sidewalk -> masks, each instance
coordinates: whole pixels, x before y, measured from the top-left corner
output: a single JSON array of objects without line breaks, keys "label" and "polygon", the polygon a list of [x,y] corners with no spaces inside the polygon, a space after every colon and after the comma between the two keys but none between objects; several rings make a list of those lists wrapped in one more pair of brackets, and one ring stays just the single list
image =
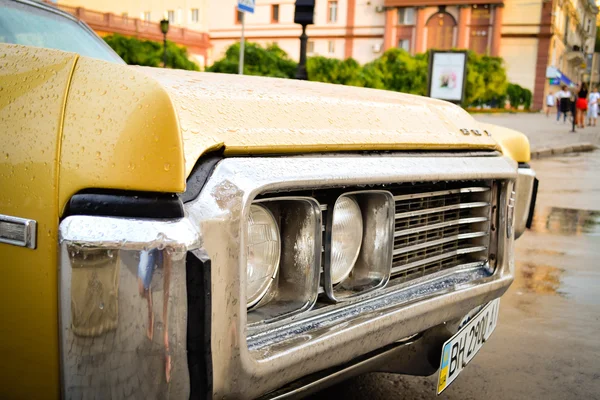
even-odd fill
[{"label": "sidewalk", "polygon": [[531,144],[532,157],[540,157],[548,155],[578,151],[593,150],[594,146],[598,147],[600,144],[600,118],[596,127],[589,127],[587,126],[583,129],[576,129],[575,133],[571,133],[572,125],[568,120],[566,124],[556,122],[556,114],[546,117],[545,114],[537,113],[535,114],[473,114],[474,118],[481,122],[495,124],[520,131],[527,135]]}]

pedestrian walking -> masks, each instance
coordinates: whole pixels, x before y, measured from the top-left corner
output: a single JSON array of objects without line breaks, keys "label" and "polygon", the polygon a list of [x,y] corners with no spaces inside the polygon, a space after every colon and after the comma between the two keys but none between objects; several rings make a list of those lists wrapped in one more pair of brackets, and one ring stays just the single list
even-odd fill
[{"label": "pedestrian walking", "polygon": [[597,87],[594,87],[592,91],[589,95],[589,104],[588,104],[590,115],[590,121],[592,125],[592,126],[596,126],[596,122],[598,117],[598,110],[599,106],[598,102],[600,101],[600,94]]},{"label": "pedestrian walking", "polygon": [[554,109],[554,108],[556,104],[556,100],[554,95],[552,91],[550,91],[546,99],[546,107],[547,105],[546,112],[546,116],[548,117],[550,113],[551,110]]},{"label": "pedestrian walking", "polygon": [[587,99],[588,95],[588,88],[586,83],[582,82],[579,86],[579,89],[577,94],[576,107],[576,125],[580,128],[584,128],[585,124],[584,117],[588,107]]},{"label": "pedestrian walking", "polygon": [[567,116],[571,109],[570,104],[571,92],[568,90],[566,85],[562,85],[560,91],[556,93],[556,98],[558,103],[557,116],[557,122],[559,122],[561,114],[563,115],[563,123],[566,123]]}]

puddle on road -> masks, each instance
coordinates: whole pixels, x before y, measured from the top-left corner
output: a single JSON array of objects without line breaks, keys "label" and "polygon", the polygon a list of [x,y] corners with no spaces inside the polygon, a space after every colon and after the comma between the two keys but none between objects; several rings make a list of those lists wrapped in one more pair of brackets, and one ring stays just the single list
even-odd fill
[{"label": "puddle on road", "polygon": [[555,233],[573,236],[584,235],[590,235],[595,236],[600,235],[600,211],[586,210],[555,207],[548,207],[541,209],[536,209],[532,223],[532,231],[543,233]]},{"label": "puddle on road", "polygon": [[517,263],[517,270],[518,272],[515,281],[515,285],[521,290],[532,293],[553,295],[554,294],[559,294],[559,289],[561,286],[561,280],[564,270],[562,269],[547,265],[540,265],[532,263]]}]

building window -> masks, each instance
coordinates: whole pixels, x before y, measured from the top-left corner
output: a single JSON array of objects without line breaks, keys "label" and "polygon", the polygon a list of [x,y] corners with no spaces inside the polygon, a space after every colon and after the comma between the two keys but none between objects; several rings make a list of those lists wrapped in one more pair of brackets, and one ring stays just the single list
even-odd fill
[{"label": "building window", "polygon": [[589,33],[591,32],[591,24],[592,20],[590,19],[587,20],[586,32]]},{"label": "building window", "polygon": [[328,16],[327,20],[329,23],[333,23],[337,22],[338,6],[338,2],[336,1],[329,1],[328,4]]},{"label": "building window", "polygon": [[307,44],[307,51],[309,54],[313,54],[314,52],[314,41],[308,41]]},{"label": "building window", "polygon": [[241,24],[243,17],[243,12],[238,10],[236,7],[236,24]]},{"label": "building window", "polygon": [[194,23],[198,23],[199,21],[199,9],[195,8],[196,9],[191,9],[191,22]]},{"label": "building window", "polygon": [[413,7],[403,7],[398,9],[398,24],[401,25],[414,25],[415,23],[415,8]]},{"label": "building window", "polygon": [[151,12],[149,11],[145,11],[147,12],[143,12],[142,17],[143,20],[147,22],[151,20]]},{"label": "building window", "polygon": [[175,11],[173,10],[168,10],[167,13],[167,19],[171,24],[175,23]]},{"label": "building window", "polygon": [[328,53],[330,54],[334,54],[335,52],[335,42],[333,40],[329,40],[328,43]]},{"label": "building window", "polygon": [[279,21],[279,4],[273,4],[271,7],[271,22],[274,23],[278,23]]},{"label": "building window", "polygon": [[400,39],[398,43],[398,48],[402,49],[408,52],[410,51],[410,40],[408,39]]},{"label": "building window", "polygon": [[127,12],[123,12],[121,15],[123,21],[127,22],[128,20],[128,14]]}]

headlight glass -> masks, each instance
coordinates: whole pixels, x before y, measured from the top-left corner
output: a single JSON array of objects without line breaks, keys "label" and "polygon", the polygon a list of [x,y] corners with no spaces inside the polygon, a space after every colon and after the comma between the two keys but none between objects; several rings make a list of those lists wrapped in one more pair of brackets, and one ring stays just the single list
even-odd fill
[{"label": "headlight glass", "polygon": [[247,282],[246,286],[247,298],[247,307],[251,307],[260,301],[261,298],[266,294],[276,275],[279,263],[281,248],[280,238],[277,223],[269,210],[262,206],[256,205],[251,205],[247,223],[248,231],[247,256]]},{"label": "headlight glass", "polygon": [[358,257],[362,241],[363,231],[363,222],[360,208],[355,199],[349,196],[342,196],[336,201],[333,212],[331,234],[331,264],[330,262],[332,284],[336,284],[348,277]]}]

